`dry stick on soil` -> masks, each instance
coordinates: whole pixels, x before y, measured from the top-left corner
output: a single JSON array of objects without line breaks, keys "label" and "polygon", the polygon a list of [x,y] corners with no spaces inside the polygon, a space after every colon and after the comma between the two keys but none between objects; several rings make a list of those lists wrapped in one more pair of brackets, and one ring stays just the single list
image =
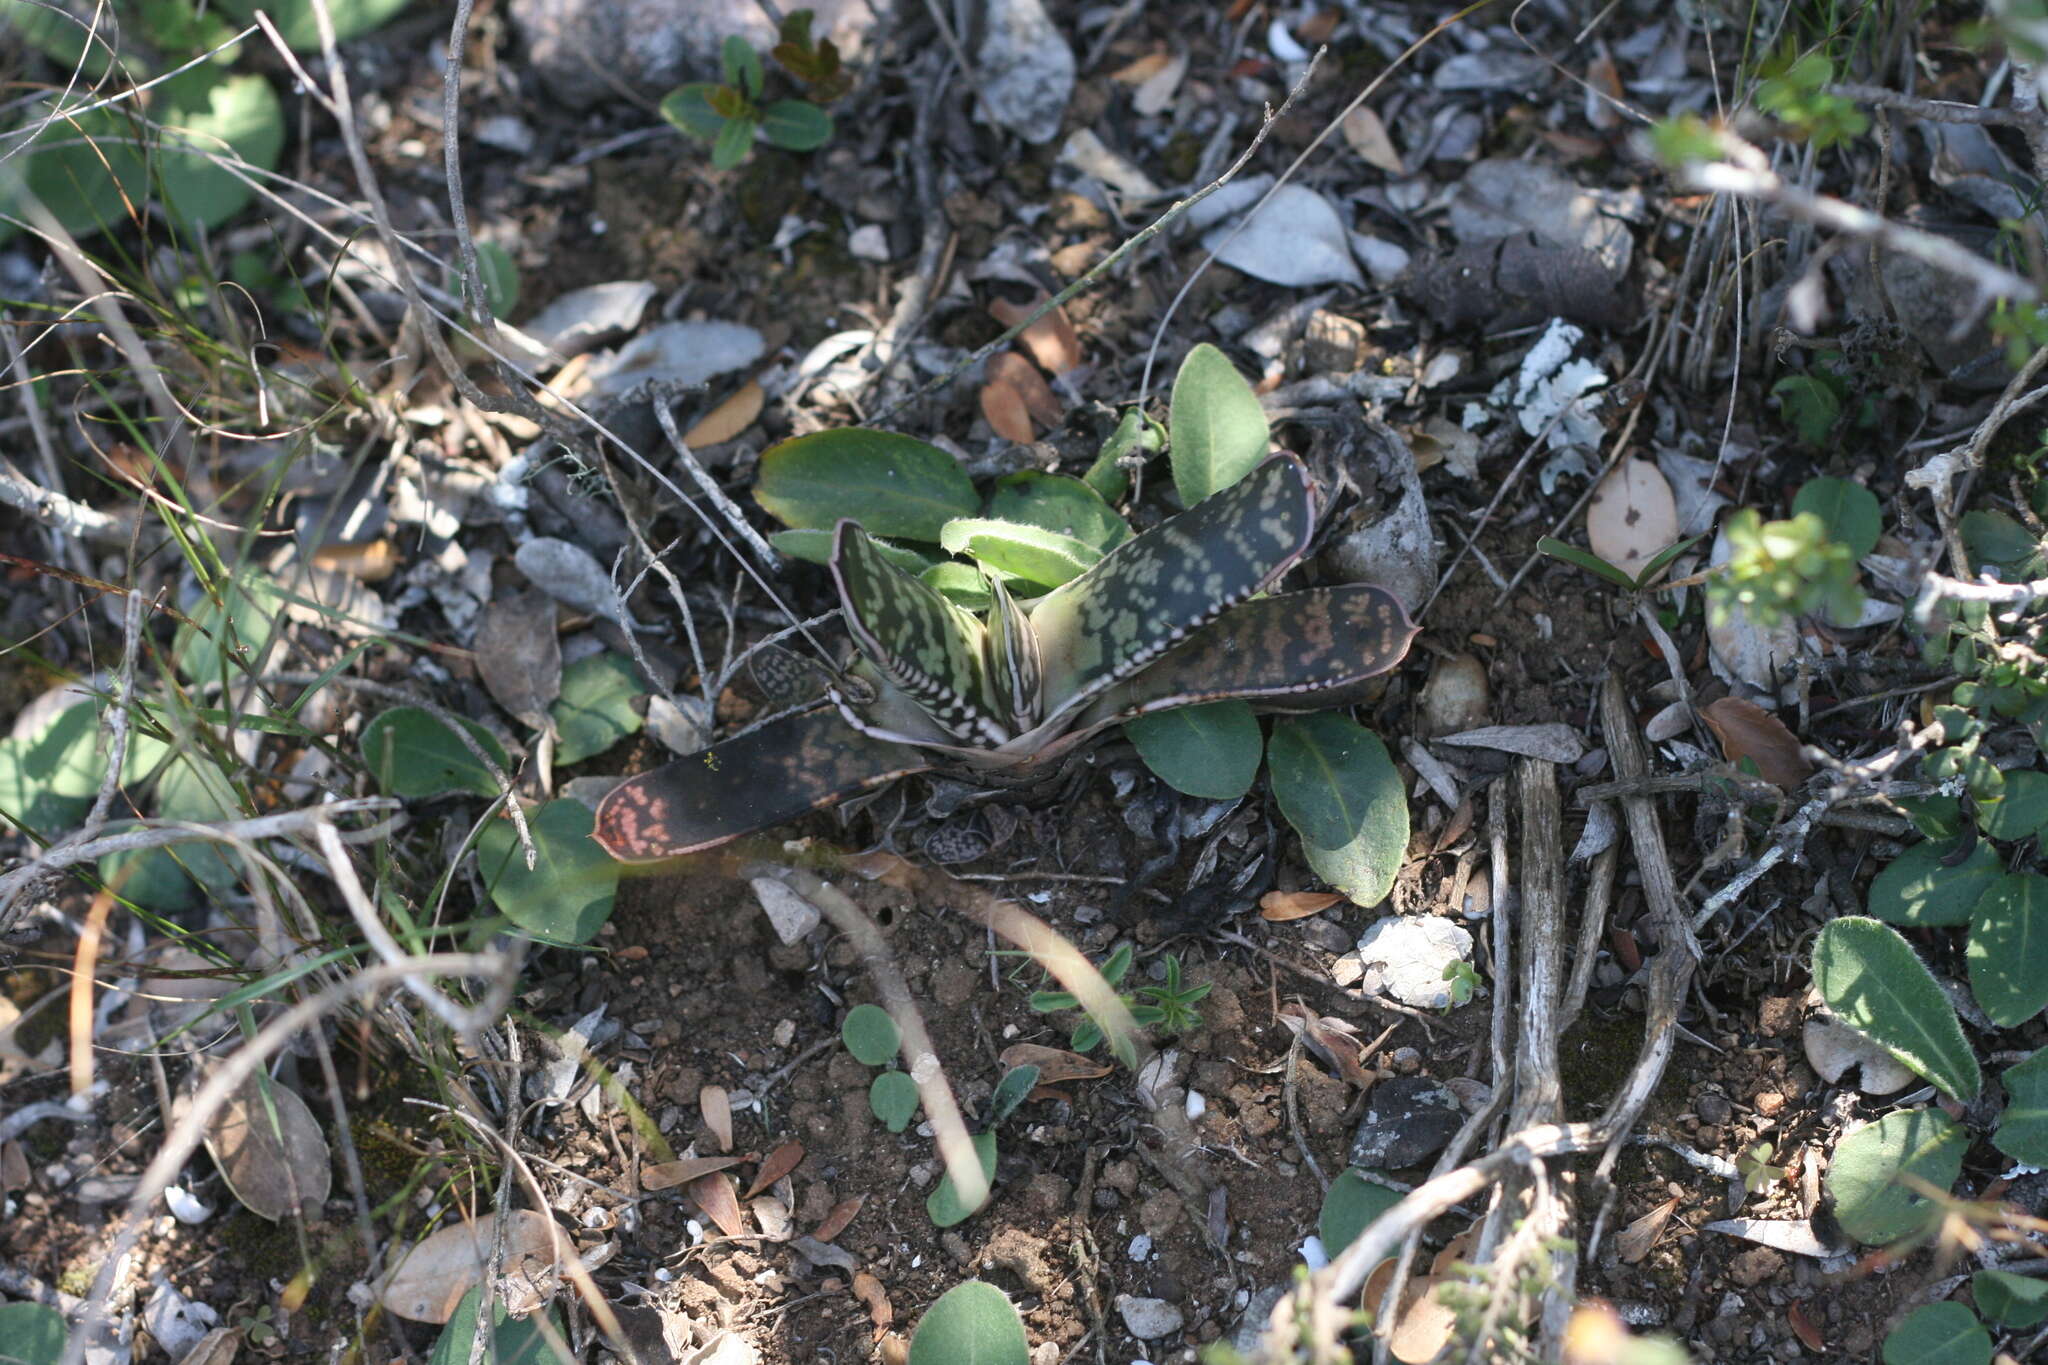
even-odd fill
[{"label": "dry stick on soil", "polygon": [[1827,94],[1882,108],[1900,111],[1929,122],[1948,124],[2020,125],[2029,121],[2019,111],[2009,108],[1989,108],[1957,102],[1932,99],[1882,87],[1862,84],[1839,83],[1826,86]]},{"label": "dry stick on soil", "polygon": [[662,430],[672,449],[700,491],[728,522],[737,536],[759,556],[763,564],[772,571],[780,567],[780,558],[703,466],[683,438],[672,412],[670,397],[657,386],[651,395],[653,411]]},{"label": "dry stick on soil", "polygon": [[953,68],[943,55],[934,55],[931,63],[936,73],[918,82],[922,88],[915,107],[913,132],[904,152],[910,162],[918,206],[925,223],[916,271],[905,284],[888,320],[856,358],[856,362],[878,355],[881,361],[860,386],[862,392],[872,389],[882,392],[898,362],[908,353],[910,342],[926,320],[930,303],[942,286],[958,236],[945,217],[937,192],[932,146],[933,108],[945,95]]},{"label": "dry stick on soil", "polygon": [[472,1013],[471,1021],[479,1027],[502,1012],[516,980],[516,963],[500,953],[430,955],[416,958],[399,967],[383,964],[369,966],[278,1015],[224,1061],[198,1089],[186,1114],[166,1132],[165,1142],[138,1180],[115,1235],[106,1249],[81,1317],[68,1341],[60,1365],[82,1365],[88,1339],[106,1320],[106,1308],[118,1272],[125,1268],[153,1205],[202,1143],[206,1125],[250,1077],[297,1034],[349,1000],[401,983],[408,974],[485,978],[491,985],[484,1004]]},{"label": "dry stick on soil", "polygon": [[1040,319],[1104,279],[1112,268],[1234,177],[1249,162],[1275,125],[1305,88],[1317,62],[1313,59],[1278,108],[1267,111],[1256,134],[1241,155],[1218,177],[1186,199],[1180,200],[1065,288],[1051,295],[999,336],[977,350],[959,364],[902,399],[892,402],[870,420],[878,425],[909,404],[934,395],[970,369],[1006,347]]},{"label": "dry stick on soil", "polygon": [[1620,846],[1617,840],[1595,856],[1590,872],[1590,881],[1583,905],[1571,974],[1560,1003],[1556,1031],[1560,1038],[1572,1027],[1582,1009],[1589,990],[1608,913],[1612,904]]}]

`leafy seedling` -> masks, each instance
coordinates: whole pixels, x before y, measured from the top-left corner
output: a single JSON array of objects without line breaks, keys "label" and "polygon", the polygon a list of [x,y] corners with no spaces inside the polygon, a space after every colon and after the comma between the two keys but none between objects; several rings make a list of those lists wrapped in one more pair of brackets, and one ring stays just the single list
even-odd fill
[{"label": "leafy seedling", "polygon": [[[1118,997],[1130,1011],[1133,1020],[1142,1027],[1157,1027],[1169,1035],[1190,1031],[1201,1024],[1195,1005],[1209,994],[1213,983],[1186,985],[1178,956],[1169,953],[1165,959],[1166,974],[1163,983],[1138,987],[1134,993],[1120,993]],[[1029,998],[1029,1007],[1037,1013],[1056,1013],[1082,1008],[1078,997],[1067,991],[1036,991]],[[1120,984],[1134,961],[1131,945],[1122,944],[1097,967],[1106,983],[1113,987]],[[1082,1018],[1071,1031],[1070,1045],[1075,1052],[1086,1054],[1102,1041],[1103,1032],[1092,1018]]]},{"label": "leafy seedling", "polygon": [[[659,105],[663,117],[687,135],[712,144],[712,164],[723,171],[735,168],[747,158],[757,135],[788,151],[811,151],[829,141],[834,129],[830,113],[801,98],[762,102],[765,74],[759,54],[743,38],[728,35],[721,50],[723,83],[690,83],[670,92]],[[819,50],[786,43],[777,47],[778,61],[785,46],[806,69],[822,70],[827,61]],[[837,50],[829,58],[833,76],[837,74]],[[808,18],[803,35],[808,44]]]}]

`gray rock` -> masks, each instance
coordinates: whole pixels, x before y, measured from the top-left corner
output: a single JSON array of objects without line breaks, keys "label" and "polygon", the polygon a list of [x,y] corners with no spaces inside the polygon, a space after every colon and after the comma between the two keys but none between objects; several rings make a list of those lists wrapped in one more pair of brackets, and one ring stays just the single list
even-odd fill
[{"label": "gray rock", "polygon": [[[728,35],[740,36],[765,53],[777,39],[764,8],[752,0],[511,0],[510,15],[527,49],[528,66],[555,98],[577,110],[632,94],[656,101],[682,82],[718,79],[720,46]],[[851,57],[888,3],[881,0],[812,0],[814,37],[833,39],[845,59]]]},{"label": "gray rock", "polygon": [[658,290],[650,281],[626,280],[596,284],[560,294],[520,327],[523,332],[563,361],[627,333],[639,325],[644,311]]},{"label": "gray rock", "polygon": [[1367,994],[1388,996],[1417,1008],[1441,1009],[1451,1004],[1450,984],[1443,973],[1454,962],[1467,961],[1474,942],[1471,933],[1451,920],[1436,916],[1403,917],[1389,915],[1372,924],[1359,939],[1358,951],[1364,970],[1359,982]]},{"label": "gray rock", "polygon": [[983,116],[1031,143],[1044,144],[1057,136],[1075,80],[1076,62],[1071,49],[1038,0],[989,0],[975,53]]},{"label": "gray rock", "polygon": [[1350,1156],[1352,1165],[1381,1170],[1401,1170],[1419,1165],[1447,1145],[1463,1123],[1463,1112],[1454,1094],[1427,1077],[1401,1076],[1379,1082],[1371,1091],[1368,1109],[1353,1140]]},{"label": "gray rock", "polygon": [[1117,1307],[1127,1329],[1138,1339],[1150,1341],[1183,1330],[1184,1316],[1176,1305],[1161,1299],[1119,1295],[1116,1301]]}]

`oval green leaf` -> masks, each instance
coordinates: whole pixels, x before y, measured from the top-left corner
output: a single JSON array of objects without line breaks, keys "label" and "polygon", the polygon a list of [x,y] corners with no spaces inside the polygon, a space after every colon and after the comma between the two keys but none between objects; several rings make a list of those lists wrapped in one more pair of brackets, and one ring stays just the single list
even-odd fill
[{"label": "oval green leaf", "polygon": [[711,83],[690,83],[671,91],[660,103],[659,111],[664,118],[687,135],[706,142],[715,141],[727,121],[710,104],[708,96],[717,87]]},{"label": "oval green leaf", "polygon": [[1835,1215],[1845,1233],[1867,1244],[1886,1244],[1920,1231],[1939,1215],[1939,1206],[1900,1181],[1907,1173],[1944,1191],[1954,1186],[1970,1141],[1968,1133],[1938,1109],[1924,1108],[1894,1112],[1848,1136],[1836,1146],[1825,1181],[1828,1194],[1835,1202]]},{"label": "oval green leaf", "polygon": [[1793,501],[1793,513],[1813,512],[1826,524],[1829,538],[1847,547],[1859,560],[1873,551],[1882,532],[1882,515],[1878,499],[1867,487],[1835,476],[1812,479],[1801,487]]},{"label": "oval green leaf", "polygon": [[891,1133],[902,1133],[918,1109],[919,1097],[915,1082],[902,1070],[888,1070],[876,1076],[869,1089],[868,1098],[871,1111]]},{"label": "oval green leaf", "polygon": [[[247,21],[251,21],[256,10],[262,9],[271,15],[287,44],[297,52],[318,52],[321,42],[312,0],[220,0],[220,7]],[[337,42],[343,42],[381,27],[405,8],[410,0],[329,0],[328,7]]]},{"label": "oval green leaf", "polygon": [[960,518],[948,522],[940,531],[940,544],[951,553],[968,555],[988,567],[1049,588],[1057,587],[1081,575],[1103,558],[1102,551],[1072,537],[1019,523],[980,518]]},{"label": "oval green leaf", "polygon": [[1318,1234],[1326,1253],[1333,1258],[1350,1245],[1364,1228],[1404,1198],[1401,1192],[1366,1179],[1359,1169],[1351,1168],[1343,1172],[1331,1185],[1324,1198],[1318,1220]]},{"label": "oval green leaf", "polygon": [[1883,1365],[1989,1365],[1993,1351],[1992,1338],[1973,1313],[1960,1303],[1944,1302],[1922,1306],[1911,1313],[1885,1338],[1882,1349]]},{"label": "oval green leaf", "polygon": [[12,1302],[0,1306],[0,1340],[10,1361],[18,1361],[25,1365],[57,1365],[64,1355],[68,1332],[64,1317],[55,1309],[32,1302]]},{"label": "oval green leaf", "polygon": [[[409,798],[422,798],[460,791],[488,797],[500,794],[493,776],[440,720],[420,708],[398,707],[379,714],[365,726],[359,747],[379,787],[388,793]],[[503,772],[510,764],[497,740],[479,725],[457,718]]]},{"label": "oval green leaf", "polygon": [[1192,349],[1181,365],[1172,390],[1169,420],[1170,462],[1175,484],[1184,504],[1190,508],[1218,491],[1236,484],[1267,456],[1270,428],[1256,394],[1223,353],[1214,346],[1203,342]]},{"label": "oval green leaf", "polygon": [[1872,883],[1866,903],[1869,914],[1888,923],[1918,927],[1966,925],[1976,900],[1998,880],[2003,867],[1992,847],[1979,841],[1961,862],[1949,866],[1947,861],[1960,847],[1952,840],[1930,841],[1914,845],[1880,871]]},{"label": "oval green leaf", "polygon": [[1041,1072],[1039,1066],[1027,1064],[1009,1069],[1002,1077],[989,1102],[989,1123],[991,1127],[1001,1124],[1023,1104],[1038,1083]]},{"label": "oval green leaf", "polygon": [[157,88],[165,102],[159,117],[163,125],[159,171],[166,205],[180,221],[211,228],[227,221],[249,204],[255,190],[240,175],[218,163],[238,160],[260,171],[274,169],[286,137],[282,106],[269,80],[258,74],[230,74],[215,66],[198,66],[165,81]]},{"label": "oval green leaf", "polygon": [[1885,1047],[1895,1058],[1957,1100],[1972,1100],[1981,1089],[1981,1072],[1954,1010],[1927,968],[1897,931],[1874,919],[1844,916],[1828,923],[1819,934],[1813,953],[1813,977],[1826,1004],[1847,1023]]},{"label": "oval green leaf", "polygon": [[633,703],[647,693],[634,663],[623,655],[607,652],[579,659],[563,670],[560,695],[550,709],[559,735],[555,761],[562,765],[575,764],[601,753],[644,727],[644,717]]},{"label": "oval green leaf", "polygon": [[1255,780],[1264,747],[1257,719],[1248,702],[1228,700],[1150,713],[1126,722],[1125,731],[1148,768],[1174,789],[1191,796],[1215,800],[1233,800],[1245,794]]},{"label": "oval green leaf", "polygon": [[572,945],[588,942],[610,916],[621,867],[591,837],[595,819],[590,808],[577,801],[564,799],[549,802],[527,815],[537,857],[534,868],[529,872],[516,832],[508,819],[493,819],[478,840],[478,867],[488,892],[498,909],[532,938],[553,944]]},{"label": "oval green leaf", "polygon": [[780,443],[762,454],[754,497],[765,510],[791,528],[831,530],[841,518],[851,518],[872,536],[936,542],[946,521],[975,515],[980,501],[970,478],[951,454],[901,434],[856,428],[820,431]]},{"label": "oval green leaf", "polygon": [[[521,1319],[509,1317],[502,1300],[493,1303],[490,1310],[492,1328],[482,1358],[496,1365],[572,1365],[572,1358],[555,1353],[539,1326],[540,1314]],[[437,1339],[429,1358],[429,1365],[468,1365],[476,1336],[479,1287],[473,1287],[465,1293]],[[558,1313],[551,1312],[546,1316],[562,1341],[568,1340]]]},{"label": "oval green leaf", "polygon": [[2048,822],[2048,773],[2031,770],[2010,770],[2005,773],[2003,796],[1982,808],[1980,822],[1983,832],[1994,838],[2004,840],[2020,840],[2037,835]]},{"label": "oval green leaf", "polygon": [[2048,1167],[2048,1047],[2043,1047],[2021,1063],[2004,1071],[2001,1078],[2007,1093],[2007,1106],[1991,1139],[1994,1146],[2006,1155],[2035,1166]]},{"label": "oval green leaf", "polygon": [[[927,1213],[935,1227],[942,1228],[953,1226],[975,1213],[982,1206],[967,1207],[957,1192],[950,1175],[942,1179],[939,1185],[927,1199]],[[991,1192],[997,1157],[997,1142],[994,1132],[986,1132],[972,1136],[971,1142],[985,1177],[990,1183]]]},{"label": "oval green leaf", "polygon": [[1006,1296],[997,1287],[975,1279],[953,1287],[928,1309],[912,1337],[908,1365],[1026,1365],[1031,1357],[1020,1317]]},{"label": "oval green leaf", "polygon": [[2021,1329],[2031,1327],[2048,1318],[2048,1280],[1997,1270],[1982,1270],[1972,1276],[1972,1295],[1980,1314],[2006,1328]]},{"label": "oval green leaf", "polygon": [[750,152],[758,126],[757,121],[747,117],[733,117],[725,121],[713,143],[712,162],[715,168],[723,170],[733,169],[742,163]]},{"label": "oval green leaf", "polygon": [[2016,1027],[2048,1006],[2048,878],[2032,873],[2017,873],[2000,879],[1976,901],[1965,958],[1973,995],[1990,1019],[2001,1028]]},{"label": "oval green leaf", "polygon": [[949,560],[926,569],[919,576],[925,583],[957,606],[973,612],[985,611],[993,605],[993,596],[986,579],[976,566],[955,560]]},{"label": "oval green leaf", "polygon": [[841,1027],[842,1041],[855,1059],[868,1066],[886,1066],[896,1057],[900,1044],[900,1034],[894,1021],[885,1009],[875,1004],[860,1004],[850,1010]]},{"label": "oval green leaf", "polygon": [[789,99],[772,102],[762,110],[761,130],[771,144],[792,151],[810,151],[829,141],[835,129],[829,112],[805,101]]},{"label": "oval green leaf", "polygon": [[991,488],[984,514],[991,519],[1025,524],[1072,538],[1105,553],[1131,538],[1133,532],[1123,518],[1086,482],[1071,477],[1030,470],[1004,476]]},{"label": "oval green leaf", "polygon": [[1277,720],[1267,751],[1272,786],[1283,813],[1302,838],[1307,861],[1316,874],[1362,906],[1376,905],[1388,895],[1405,855],[1410,829],[1405,790],[1386,748],[1375,734],[1340,714],[1328,712]]}]

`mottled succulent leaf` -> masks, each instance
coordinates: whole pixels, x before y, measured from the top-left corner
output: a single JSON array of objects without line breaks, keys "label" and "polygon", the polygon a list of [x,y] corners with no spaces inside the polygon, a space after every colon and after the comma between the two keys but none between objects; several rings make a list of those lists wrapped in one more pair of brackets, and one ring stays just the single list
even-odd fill
[{"label": "mottled succulent leaf", "polygon": [[1041,668],[1037,641],[1028,619],[997,575],[988,575],[987,582],[990,604],[984,636],[985,652],[984,671],[990,707],[1015,730],[1029,729],[1035,722],[1040,708]]},{"label": "mottled succulent leaf", "polygon": [[995,744],[1008,737],[1007,732],[985,709],[982,673],[985,629],[979,621],[920,580],[902,572],[876,551],[870,537],[851,521],[840,522],[832,567],[850,630],[874,668],[926,712],[947,733],[965,741]]},{"label": "mottled succulent leaf", "polygon": [[651,862],[700,851],[781,823],[930,766],[928,760],[913,748],[877,741],[851,731],[832,709],[820,708],[785,717],[621,783],[599,803],[594,837],[614,857],[626,862]]},{"label": "mottled succulent leaf", "polygon": [[1047,719],[1071,713],[1103,691],[1128,678],[1235,605],[1266,589],[1304,552],[1313,526],[1313,505],[1306,471],[1297,457],[1285,455],[1264,462],[1240,482],[1115,549],[1087,573],[1048,594],[1031,609],[1032,626],[1040,641]]}]

